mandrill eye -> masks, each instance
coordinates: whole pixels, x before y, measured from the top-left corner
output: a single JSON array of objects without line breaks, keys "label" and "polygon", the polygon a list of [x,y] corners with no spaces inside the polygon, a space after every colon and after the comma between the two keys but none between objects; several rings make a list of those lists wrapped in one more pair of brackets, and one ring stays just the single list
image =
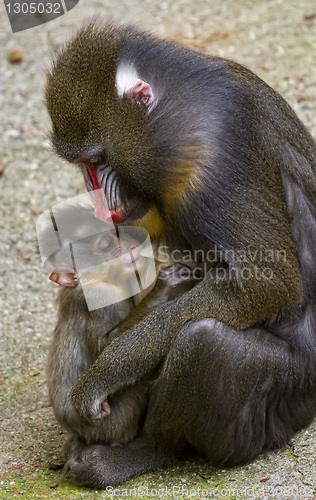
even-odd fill
[{"label": "mandrill eye", "polygon": [[106,162],[106,154],[107,153],[103,152],[102,153],[95,155],[91,157],[87,158],[86,163],[89,163],[91,166],[96,167],[102,165],[104,165]]}]

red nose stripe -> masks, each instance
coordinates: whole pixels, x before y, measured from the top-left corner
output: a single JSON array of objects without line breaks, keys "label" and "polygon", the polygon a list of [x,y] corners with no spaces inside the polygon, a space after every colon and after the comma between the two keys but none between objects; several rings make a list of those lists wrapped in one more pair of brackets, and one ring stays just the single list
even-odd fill
[{"label": "red nose stripe", "polygon": [[99,183],[98,179],[97,174],[91,165],[87,164],[87,166],[90,178],[92,182],[93,188],[94,190],[98,190],[101,189]]},{"label": "red nose stripe", "polygon": [[97,207],[96,206],[95,215],[96,217],[102,220],[107,221],[111,218],[111,212],[106,209],[103,202],[102,196],[101,189],[96,172],[91,165],[87,164],[88,171],[92,184],[93,188],[95,191]]},{"label": "red nose stripe", "polygon": [[112,212],[106,209],[102,197],[101,189],[96,172],[91,165],[87,164],[88,171],[92,184],[93,188],[96,192],[96,198],[97,206],[95,212],[95,216],[100,219],[106,221],[112,220],[114,224],[118,224],[122,221],[122,217],[118,214],[116,212]]}]

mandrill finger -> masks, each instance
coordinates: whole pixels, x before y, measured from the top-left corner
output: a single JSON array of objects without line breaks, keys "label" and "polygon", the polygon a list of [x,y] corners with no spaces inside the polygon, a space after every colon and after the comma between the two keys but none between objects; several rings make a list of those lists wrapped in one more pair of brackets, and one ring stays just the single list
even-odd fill
[{"label": "mandrill finger", "polygon": [[101,409],[100,413],[99,413],[93,418],[96,420],[100,420],[109,415],[110,415],[111,411],[111,408],[108,402],[106,401],[104,401],[101,405]]}]

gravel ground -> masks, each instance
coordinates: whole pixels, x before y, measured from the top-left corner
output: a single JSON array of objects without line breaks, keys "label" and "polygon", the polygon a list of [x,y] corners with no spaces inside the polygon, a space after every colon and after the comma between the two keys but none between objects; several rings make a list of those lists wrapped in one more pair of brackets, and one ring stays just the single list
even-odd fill
[{"label": "gravel ground", "polygon": [[[35,230],[37,217],[50,206],[84,191],[82,181],[74,171],[51,154],[45,133],[50,125],[44,108],[42,88],[45,77],[44,69],[49,63],[51,54],[77,27],[86,18],[96,14],[126,22],[137,22],[142,27],[210,53],[235,59],[251,68],[284,96],[316,137],[316,6],[314,1],[302,0],[194,0],[124,0],[119,3],[108,0],[82,0],[71,12],[43,26],[15,34],[11,33],[4,6],[0,5],[0,134],[1,140],[0,165],[4,170],[0,177],[0,292],[1,321],[0,356],[1,414],[0,499],[10,499],[20,495],[24,498],[97,498],[96,494],[86,489],[74,487],[57,472],[50,472],[45,468],[50,461],[60,456],[64,435],[55,421],[48,401],[45,380],[45,363],[56,314],[55,298],[56,288],[48,279],[34,251]],[[210,488],[222,490],[220,498],[250,498],[253,490],[259,499],[281,498],[308,499],[315,498],[316,475],[315,454],[316,425],[312,426],[298,435],[288,449],[265,455],[248,466],[225,471],[212,469],[203,462],[178,468],[162,474],[150,474],[131,483],[135,488],[148,487],[150,491],[144,496],[138,491],[138,497],[154,498],[153,489],[158,486],[204,488],[198,495],[202,498],[213,498]],[[7,61],[9,50],[21,47],[23,62],[14,64]],[[176,490],[176,498],[187,498],[186,492]],[[49,488],[57,482],[58,488]]]}]

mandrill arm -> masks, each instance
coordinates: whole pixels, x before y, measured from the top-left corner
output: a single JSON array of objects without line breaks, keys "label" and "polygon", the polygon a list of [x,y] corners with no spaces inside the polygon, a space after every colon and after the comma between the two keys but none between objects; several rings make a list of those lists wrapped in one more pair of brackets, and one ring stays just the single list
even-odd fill
[{"label": "mandrill arm", "polygon": [[[216,284],[214,271],[210,273],[194,288],[175,299],[152,310],[137,324],[124,332],[107,347],[71,391],[71,398],[74,406],[80,415],[90,420],[99,420],[103,402],[111,395],[123,388],[133,384],[158,366],[168,352],[177,334],[187,322],[204,318],[214,318],[239,330],[243,330],[269,317],[289,304],[300,301],[301,295],[301,284],[298,272],[298,265],[294,255],[279,270],[279,278],[274,274],[274,280],[257,280],[255,288],[252,280],[242,282],[242,291],[237,283],[233,284],[226,279]],[[297,286],[293,286],[293,265],[296,266]],[[292,284],[288,287],[285,280],[280,276],[288,271],[288,281]],[[128,316],[121,326],[121,331],[131,323]],[[258,302],[258,292],[260,297]]]}]

